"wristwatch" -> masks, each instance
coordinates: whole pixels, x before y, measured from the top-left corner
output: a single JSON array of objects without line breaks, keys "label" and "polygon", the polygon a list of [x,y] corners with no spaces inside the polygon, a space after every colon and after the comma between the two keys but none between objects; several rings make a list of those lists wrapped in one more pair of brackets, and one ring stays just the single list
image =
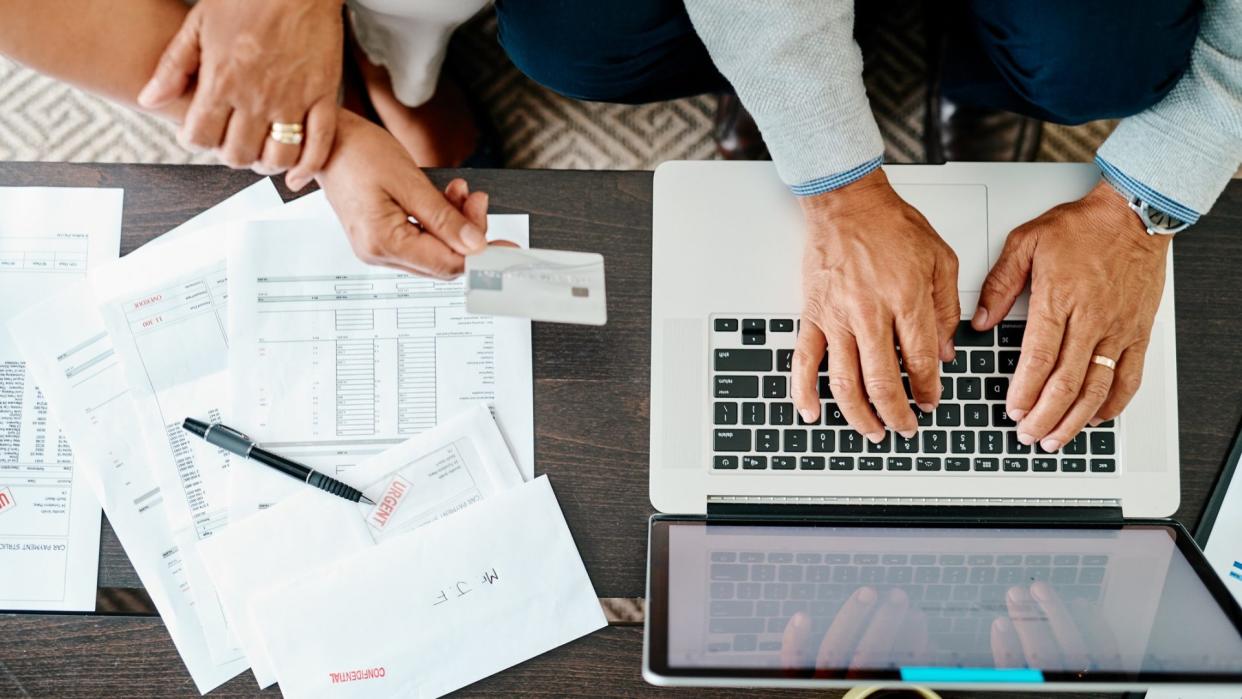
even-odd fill
[{"label": "wristwatch", "polygon": [[1182,220],[1164,211],[1153,206],[1136,195],[1131,195],[1126,198],[1128,205],[1138,215],[1149,235],[1159,234],[1164,235],[1171,235],[1184,230],[1189,227],[1190,223]]}]

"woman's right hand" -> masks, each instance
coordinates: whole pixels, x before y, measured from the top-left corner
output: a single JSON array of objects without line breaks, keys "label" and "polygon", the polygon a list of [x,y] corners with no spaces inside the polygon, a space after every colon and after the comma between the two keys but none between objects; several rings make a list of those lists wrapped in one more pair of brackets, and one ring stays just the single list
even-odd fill
[{"label": "woman's right hand", "polygon": [[464,180],[456,179],[441,193],[388,131],[344,109],[337,114],[337,129],[333,151],[317,179],[343,225],[356,255],[367,263],[387,266],[420,275],[448,280],[461,274],[464,268],[464,256],[486,248],[488,195],[469,191]]}]

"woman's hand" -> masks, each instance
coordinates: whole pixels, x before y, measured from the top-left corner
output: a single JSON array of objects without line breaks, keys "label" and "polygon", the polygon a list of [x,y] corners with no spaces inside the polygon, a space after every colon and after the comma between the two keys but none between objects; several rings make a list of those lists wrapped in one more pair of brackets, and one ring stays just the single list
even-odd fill
[{"label": "woman's hand", "polygon": [[[291,189],[301,189],[319,171],[331,152],[337,113],[336,99],[341,77],[343,41],[342,0],[201,0],[190,11],[183,25],[165,49],[155,72],[138,97],[139,105],[154,111],[193,90],[194,96],[178,136],[185,146],[218,150],[221,159],[233,168],[252,168],[263,175],[289,171],[286,180]],[[302,125],[302,143],[285,145],[269,137],[273,123]]]},{"label": "woman's hand", "polygon": [[442,194],[427,178],[397,141],[385,130],[343,109],[338,116],[334,151],[317,178],[346,231],[356,255],[365,262],[392,267],[424,276],[448,279],[462,274],[465,256],[486,247],[488,195],[469,191],[464,180],[453,180]]}]

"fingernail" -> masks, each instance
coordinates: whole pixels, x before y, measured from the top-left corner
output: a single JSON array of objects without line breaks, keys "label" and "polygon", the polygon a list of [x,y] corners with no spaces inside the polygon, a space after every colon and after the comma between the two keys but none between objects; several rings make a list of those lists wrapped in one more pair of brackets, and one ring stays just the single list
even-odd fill
[{"label": "fingernail", "polygon": [[807,408],[799,409],[799,412],[804,422],[811,423],[815,422],[816,418],[814,414],[811,410]]},{"label": "fingernail", "polygon": [[877,597],[876,593],[871,587],[863,587],[858,589],[856,598],[858,602],[869,605],[874,603]]},{"label": "fingernail", "polygon": [[1062,445],[1061,441],[1051,438],[1047,438],[1042,441],[1041,444],[1042,449],[1048,452],[1056,452]]},{"label": "fingernail", "polygon": [[873,432],[865,434],[865,437],[871,442],[875,444],[879,444],[883,440],[884,436],[884,432]]},{"label": "fingernail", "polygon": [[467,224],[462,230],[462,238],[466,245],[473,249],[481,248],[486,245],[486,239],[484,233],[472,224]]},{"label": "fingernail", "polygon": [[923,402],[916,404],[923,413],[929,413],[934,410],[935,406],[930,403]]},{"label": "fingernail", "polygon": [[800,630],[808,626],[809,621],[806,615],[800,612],[795,614],[792,621],[794,628]]},{"label": "fingernail", "polygon": [[1024,603],[1029,601],[1029,597],[1025,589],[1021,587],[1013,587],[1008,591],[1008,596],[1011,601],[1017,603]]},{"label": "fingernail", "polygon": [[917,433],[917,430],[910,430],[906,431],[900,431],[898,432],[903,438],[908,440],[914,438]]},{"label": "fingernail", "polygon": [[972,318],[972,325],[977,328],[985,324],[988,319],[988,311],[983,307],[978,307]]},{"label": "fingernail", "polygon": [[1104,421],[1099,417],[1097,416],[1090,419],[1087,423],[1092,427],[1096,427],[1100,425]]},{"label": "fingernail", "polygon": [[1027,414],[1026,410],[1018,408],[1019,409],[1007,410],[1009,416],[1014,422],[1021,420]]},{"label": "fingernail", "polygon": [[1051,600],[1051,590],[1043,581],[1038,581],[1031,585],[1030,591],[1032,596],[1036,599],[1042,602],[1046,602]]},{"label": "fingernail", "polygon": [[942,357],[951,359],[956,356],[955,347],[952,339],[948,339],[944,344],[942,348]]},{"label": "fingernail", "polygon": [[1022,444],[1027,445],[1031,445],[1036,441],[1034,436],[1024,432],[1018,432],[1018,439]]},{"label": "fingernail", "polygon": [[149,101],[151,100],[156,88],[154,81],[152,81],[147,83],[137,96],[138,103],[142,106],[148,106]]},{"label": "fingernail", "polygon": [[292,191],[297,192],[308,184],[304,178],[289,178],[286,182],[287,187]]}]

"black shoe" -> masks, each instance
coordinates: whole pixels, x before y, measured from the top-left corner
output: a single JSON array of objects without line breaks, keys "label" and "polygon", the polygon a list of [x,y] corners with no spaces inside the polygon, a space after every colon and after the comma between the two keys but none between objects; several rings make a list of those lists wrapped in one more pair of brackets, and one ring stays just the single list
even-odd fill
[{"label": "black shoe", "polygon": [[[928,159],[932,162],[956,161],[999,162],[1027,162],[1035,160],[1040,148],[1043,121],[1009,112],[962,105],[942,96],[934,107],[938,112],[938,129],[929,136],[937,139],[938,143],[929,144]],[[935,160],[930,160],[933,154],[940,156]],[[936,145],[939,149],[938,153],[933,152]]]},{"label": "black shoe", "polygon": [[713,137],[717,145],[717,150],[725,160],[770,160],[771,156],[755,121],[736,95],[728,92],[719,96],[713,131]]}]

